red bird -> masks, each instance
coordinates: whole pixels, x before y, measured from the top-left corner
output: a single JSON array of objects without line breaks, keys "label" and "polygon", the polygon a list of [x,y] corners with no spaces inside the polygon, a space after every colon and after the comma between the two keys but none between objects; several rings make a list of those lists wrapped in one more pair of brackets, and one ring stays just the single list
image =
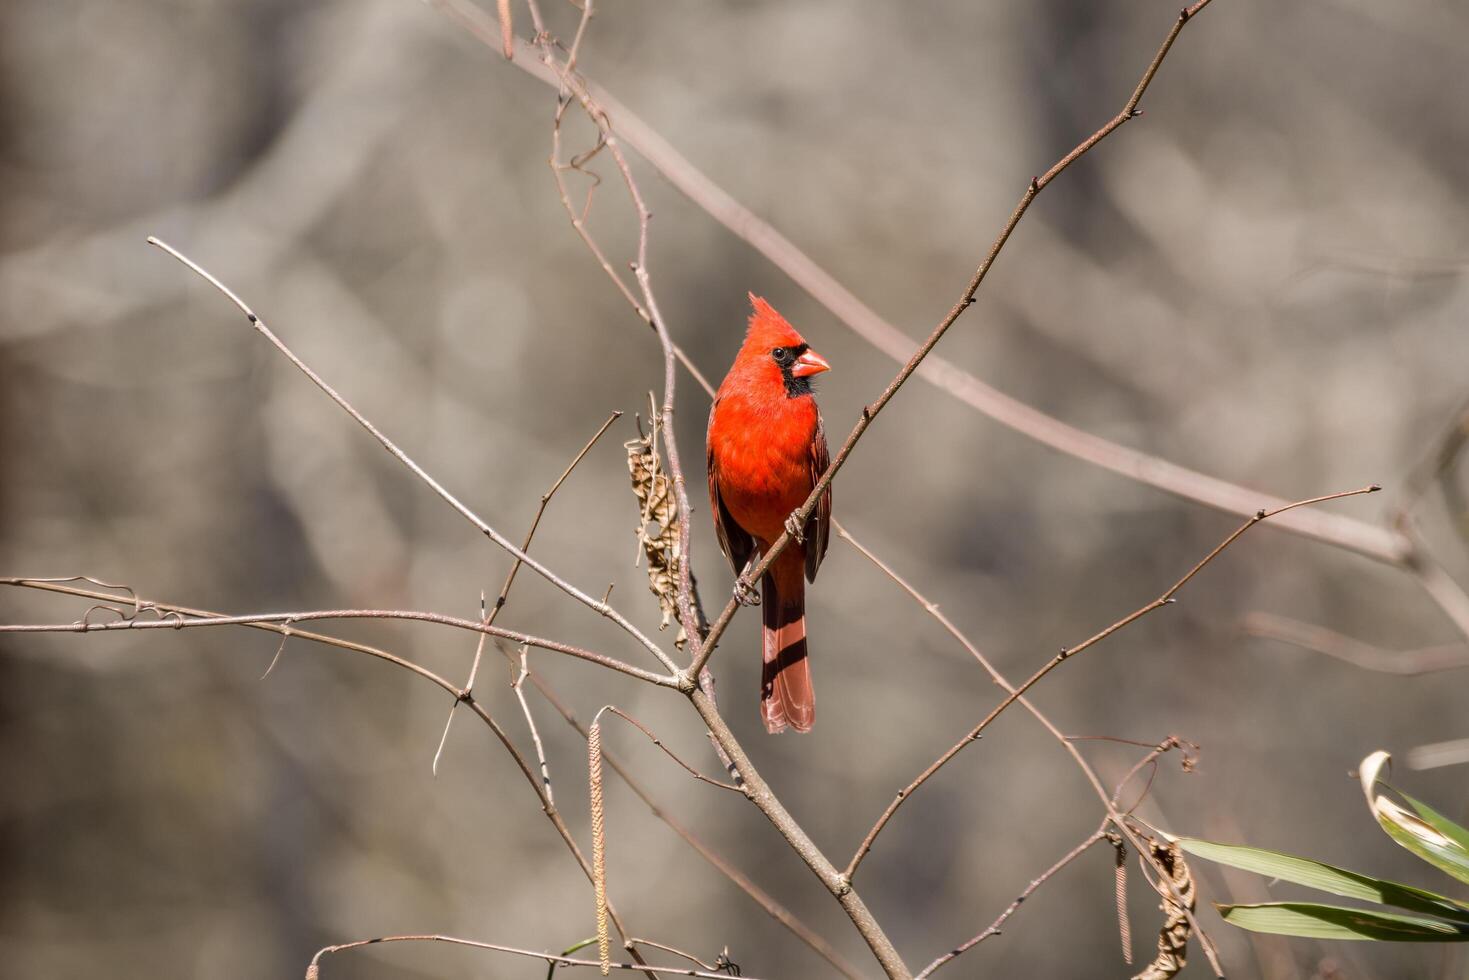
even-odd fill
[{"label": "red bird", "polygon": [[[812,350],[790,324],[763,299],[749,295],[753,308],[745,341],[715,397],[708,428],[707,455],[711,507],[721,548],[739,577],[758,551],[764,553],[787,528],[787,519],[806,499],[830,461],[821,418],[812,393],[811,377],[829,369],[829,364]],[[804,605],[805,579],[813,580],[827,548],[832,493],[829,485],[804,527],[762,577],[763,653],[761,712],[768,733],[778,733],[789,727],[809,733],[814,722],[814,695],[809,667]]]}]

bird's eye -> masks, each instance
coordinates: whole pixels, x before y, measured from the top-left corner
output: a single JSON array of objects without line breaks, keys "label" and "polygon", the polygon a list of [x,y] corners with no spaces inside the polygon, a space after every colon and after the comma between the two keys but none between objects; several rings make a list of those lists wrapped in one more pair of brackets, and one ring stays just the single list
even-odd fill
[{"label": "bird's eye", "polygon": [[777,347],[772,350],[772,355],[776,362],[780,364],[784,364],[789,360],[790,354],[789,348],[781,347]]}]

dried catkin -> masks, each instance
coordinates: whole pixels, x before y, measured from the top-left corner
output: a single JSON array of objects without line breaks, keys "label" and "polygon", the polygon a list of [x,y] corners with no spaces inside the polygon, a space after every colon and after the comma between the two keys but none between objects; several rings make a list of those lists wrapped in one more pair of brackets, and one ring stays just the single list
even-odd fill
[{"label": "dried catkin", "polygon": [[606,891],[605,834],[600,720],[594,720],[588,731],[590,806],[593,849],[592,863],[596,910],[598,948],[602,976],[608,976],[611,968],[610,951],[610,940]]}]

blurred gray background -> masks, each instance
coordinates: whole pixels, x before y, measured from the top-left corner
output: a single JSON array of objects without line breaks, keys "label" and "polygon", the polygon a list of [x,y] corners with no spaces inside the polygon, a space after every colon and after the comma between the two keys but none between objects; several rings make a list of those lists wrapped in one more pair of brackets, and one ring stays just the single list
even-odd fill
[{"label": "blurred gray background", "polygon": [[[145,597],[234,613],[357,606],[430,609],[472,618],[508,563],[257,337],[223,299],[142,239],[168,238],[235,287],[297,351],[447,485],[511,537],[521,535],[541,493],[610,410],[628,412],[553,500],[534,552],[651,630],[658,612],[633,558],[636,516],[620,445],[662,374],[656,346],[571,232],[546,165],[555,94],[416,0],[6,0],[0,17],[0,575],[89,575],[130,584]],[[1467,394],[1469,12],[1448,0],[1219,0],[1184,32],[1135,120],[1061,178],[1037,202],[941,353],[1007,392],[1082,428],[1235,482],[1294,499],[1381,481],[1387,493],[1327,506],[1376,521]],[[0,637],[0,948],[14,977],[294,977],[325,943],[422,930],[557,950],[594,932],[591,891],[499,745],[469,714],[457,719],[436,778],[429,771],[449,697],[382,662],[296,641],[263,682],[276,640],[254,630]],[[1177,2],[603,4],[581,64],[708,173],[916,339],[951,305],[1028,180],[1119,109],[1176,14]],[[1155,741],[1174,732],[1204,746],[1196,773],[1164,765],[1144,814],[1169,829],[1291,850],[1434,888],[1444,885],[1376,830],[1348,773],[1368,751],[1467,737],[1465,674],[1389,677],[1241,634],[1246,613],[1282,613],[1396,650],[1462,639],[1407,576],[1328,546],[1255,530],[1163,610],[1063,667],[1034,696],[1068,733]],[[835,486],[837,516],[949,614],[1014,679],[1159,593],[1238,522],[1047,450],[917,382],[876,423]],[[741,615],[715,660],[725,712],[766,776],[840,864],[894,792],[995,704],[997,691],[966,653],[846,543],[835,540],[808,605],[821,722],[811,737],[766,737],[756,714],[758,616]],[[864,867],[858,886],[914,968],[987,925],[1027,882],[1096,825],[1099,806],[1078,771],[1034,721],[1016,709],[904,808]],[[819,395],[835,443],[896,368],[635,158],[654,213],[651,271],[671,331],[710,376],[721,377],[742,337],[747,289],[767,296],[834,366]],[[724,944],[752,977],[827,977],[832,971],[694,854],[616,781],[609,784],[610,892],[636,933],[713,956]],[[1120,976],[1109,851],[1092,851],[945,976]],[[629,728],[607,736],[666,805],[873,975],[876,967],[845,917],[754,808],[693,782]],[[1433,946],[1374,949],[1249,939],[1206,915],[1232,977],[1462,977],[1466,966]],[[682,699],[543,653],[533,658],[584,718],[612,700],[708,770],[717,765]],[[328,977],[538,977],[544,965],[488,953],[404,944],[328,960]],[[626,636],[526,573],[499,622],[643,662]],[[685,376],[678,433],[695,494],[696,570],[715,609],[731,585],[701,498],[705,398]],[[326,626],[464,679],[474,638],[437,627],[360,622]],[[566,819],[588,847],[584,742],[533,698]],[[71,622],[86,601],[4,588],[0,621]],[[1462,767],[1398,775],[1418,796],[1463,817],[1469,794]],[[631,256],[631,213],[609,179],[591,222],[619,265]],[[1436,555],[1463,581],[1469,568],[1437,494],[1416,510]],[[530,745],[497,655],[487,659],[482,694],[513,736]],[[1264,899],[1265,883],[1201,868],[1203,902]],[[1157,898],[1134,879],[1131,916],[1139,962],[1153,955]],[[1141,750],[1097,740],[1082,745],[1107,778],[1118,779]],[[569,35],[577,11],[545,0],[553,28]],[[1208,975],[1195,946],[1187,976]]]}]

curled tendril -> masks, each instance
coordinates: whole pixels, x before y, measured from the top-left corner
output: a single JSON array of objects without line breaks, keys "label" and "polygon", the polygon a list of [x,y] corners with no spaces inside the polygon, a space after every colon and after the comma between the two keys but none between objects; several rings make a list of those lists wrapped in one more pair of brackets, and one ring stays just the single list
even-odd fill
[{"label": "curled tendril", "polygon": [[93,623],[91,616],[93,612],[102,611],[114,613],[118,618],[118,622],[132,622],[134,615],[129,615],[118,607],[106,604],[94,604],[85,611],[80,619],[76,621],[76,625],[83,630],[102,625],[101,621]]}]

